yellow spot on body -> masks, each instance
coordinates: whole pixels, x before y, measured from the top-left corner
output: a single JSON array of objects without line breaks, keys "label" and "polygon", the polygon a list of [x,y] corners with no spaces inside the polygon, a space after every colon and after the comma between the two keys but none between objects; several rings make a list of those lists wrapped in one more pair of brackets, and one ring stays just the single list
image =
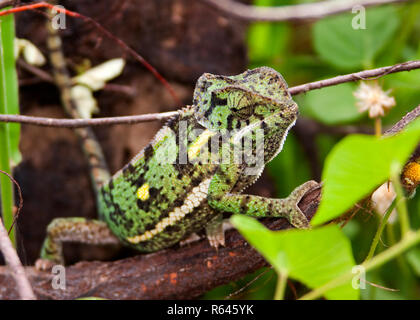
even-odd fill
[{"label": "yellow spot on body", "polygon": [[145,200],[149,199],[150,194],[149,193],[149,185],[148,183],[144,183],[139,189],[138,187],[137,194],[137,198],[143,201],[147,201]]},{"label": "yellow spot on body", "polygon": [[216,134],[216,133],[211,131],[207,129],[202,134],[198,136],[194,142],[189,146],[188,151],[188,156],[189,160],[191,160],[197,157],[200,153],[201,148],[205,145],[212,136]]}]

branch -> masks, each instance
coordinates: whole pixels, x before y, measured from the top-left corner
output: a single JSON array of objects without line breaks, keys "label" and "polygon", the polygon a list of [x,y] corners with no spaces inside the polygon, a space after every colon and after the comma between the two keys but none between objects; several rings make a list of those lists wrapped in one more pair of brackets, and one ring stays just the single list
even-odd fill
[{"label": "branch", "polygon": [[0,218],[0,250],[3,254],[10,271],[15,281],[16,285],[16,289],[21,300],[37,300],[33,292],[29,281],[25,273],[25,271],[9,238],[7,232],[2,222]]},{"label": "branch", "polygon": [[407,125],[416,119],[420,116],[420,105],[408,113],[399,121],[391,128],[384,133],[384,135],[391,135],[399,132],[404,129]]},{"label": "branch", "polygon": [[[145,122],[168,119],[178,113],[174,111],[175,112],[156,113],[131,116],[116,117],[89,119],[58,119],[17,115],[0,115],[0,122],[13,122],[43,126],[53,127],[76,128],[91,126],[126,124],[130,125]],[[307,92],[308,91],[336,85],[347,82],[362,80],[371,80],[393,73],[404,71],[408,71],[420,68],[420,60],[414,60],[391,66],[383,67],[339,76],[324,80],[317,81],[289,88],[290,95],[295,95]]]},{"label": "branch", "polygon": [[325,1],[314,3],[275,7],[264,7],[248,5],[230,0],[201,0],[205,3],[227,15],[244,20],[252,22],[264,21],[268,22],[292,21],[296,21],[314,19],[320,19],[326,16],[332,15],[345,12],[350,12],[356,6],[361,6],[365,7],[377,5],[382,5],[386,4],[407,2],[412,0],[341,0],[343,1],[333,0]]}]

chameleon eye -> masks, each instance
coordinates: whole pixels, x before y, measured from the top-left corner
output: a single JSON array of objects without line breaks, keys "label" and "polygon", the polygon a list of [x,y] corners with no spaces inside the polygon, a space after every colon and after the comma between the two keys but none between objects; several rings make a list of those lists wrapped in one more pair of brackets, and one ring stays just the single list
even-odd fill
[{"label": "chameleon eye", "polygon": [[251,93],[245,91],[239,90],[230,96],[231,110],[234,115],[241,119],[246,119],[250,117],[253,113],[254,111],[254,103]]},{"label": "chameleon eye", "polygon": [[241,108],[237,108],[233,107],[232,110],[234,114],[235,115],[239,118],[242,119],[246,119],[250,117],[253,113],[253,106],[249,105],[244,105],[246,106],[241,106]]}]

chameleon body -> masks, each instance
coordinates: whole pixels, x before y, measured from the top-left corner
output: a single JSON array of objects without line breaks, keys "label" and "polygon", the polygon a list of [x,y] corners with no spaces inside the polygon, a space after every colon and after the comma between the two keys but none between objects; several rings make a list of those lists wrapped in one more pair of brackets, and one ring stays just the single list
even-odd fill
[{"label": "chameleon body", "polygon": [[[297,205],[303,195],[318,184],[312,180],[295,189],[289,197],[284,199],[275,199],[243,194],[243,190],[257,180],[266,164],[279,153],[289,130],[295,122],[298,114],[298,107],[289,94],[286,83],[281,75],[271,68],[262,67],[234,76],[225,76],[205,74],[199,78],[194,93],[193,104],[181,110],[158,132],[153,141],[123,168],[102,185],[98,192],[97,199],[100,221],[77,218],[57,219],[49,226],[41,257],[56,262],[62,262],[61,241],[77,241],[93,243],[113,243],[117,237],[119,242],[143,252],[151,252],[172,246],[195,232],[205,229],[211,245],[215,246],[224,245],[224,237],[222,227],[222,216],[224,212],[242,214],[257,217],[286,217],[294,227],[305,228],[310,225]],[[77,236],[72,237],[69,229],[76,230]],[[244,159],[255,159],[254,163]]]}]

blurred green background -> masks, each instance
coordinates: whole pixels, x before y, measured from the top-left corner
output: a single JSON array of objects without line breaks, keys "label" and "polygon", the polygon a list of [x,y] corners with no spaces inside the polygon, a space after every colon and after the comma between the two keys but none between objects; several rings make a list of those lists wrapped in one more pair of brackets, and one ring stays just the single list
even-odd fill
[{"label": "blurred green background", "polygon": [[[406,61],[420,59],[420,0],[404,4],[384,6],[366,9],[366,29],[356,30],[352,28],[352,20],[356,14],[342,14],[324,18],[315,22],[255,23],[250,25],[248,32],[249,67],[269,66],[280,72],[291,86],[328,78],[343,74],[390,65]],[[283,150],[268,166],[268,171],[276,186],[276,197],[286,197],[297,185],[314,178],[319,179],[319,174],[314,168],[323,168],[325,158],[333,146],[344,137],[346,130],[357,132],[373,130],[373,121],[365,114],[358,113],[353,93],[358,83],[347,83],[313,91],[293,97],[300,107],[301,116],[322,125],[323,129],[316,133],[309,142],[316,151],[315,157],[310,155],[295,131],[289,134]],[[402,256],[369,273],[366,280],[383,288],[368,284],[361,294],[362,299],[420,299],[420,248],[414,248]],[[390,90],[396,101],[396,106],[383,119],[384,131],[420,103],[420,70],[388,75],[377,80],[384,90]],[[276,272],[269,268],[264,268],[240,281],[214,289],[202,298],[208,299],[272,299],[276,285]],[[366,256],[381,218],[369,208],[362,208],[343,230],[351,241],[356,263],[361,263]],[[398,228],[389,223],[381,239],[377,252],[384,250],[395,242],[399,235]],[[418,229],[420,225],[420,197],[416,196],[408,202],[413,229]],[[307,3],[313,1],[271,0],[256,0],[253,4],[263,6],[274,6]],[[289,281],[285,298],[294,299],[306,290],[301,284]]]}]

